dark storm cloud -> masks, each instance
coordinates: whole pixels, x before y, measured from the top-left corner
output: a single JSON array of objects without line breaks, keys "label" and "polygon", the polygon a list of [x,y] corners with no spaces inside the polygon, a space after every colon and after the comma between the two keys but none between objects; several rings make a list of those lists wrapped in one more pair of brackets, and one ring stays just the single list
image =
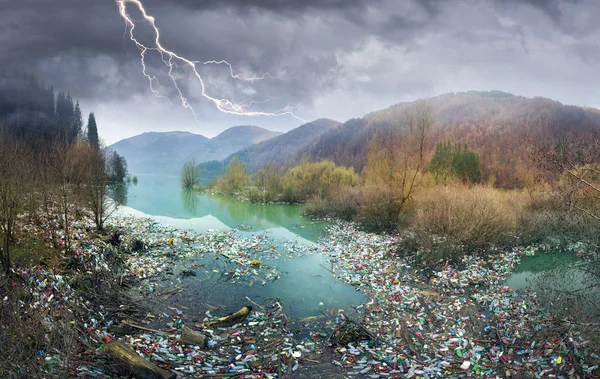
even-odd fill
[{"label": "dark storm cloud", "polygon": [[[427,26],[439,12],[442,5],[449,1],[437,0],[411,1],[417,11],[424,13],[424,17],[415,17],[414,13],[393,12],[394,1],[372,0],[237,0],[146,0],[145,4],[150,14],[154,14],[162,28],[165,40],[177,51],[192,54],[200,47],[204,59],[223,58],[229,59],[255,71],[288,65],[290,69],[294,68],[285,58],[294,55],[293,49],[304,54],[306,50],[297,37],[304,28],[315,27],[310,19],[320,19],[330,26],[322,32],[335,35],[323,35],[320,40],[311,40],[313,51],[311,70],[319,69],[319,63],[324,63],[319,71],[328,76],[332,69],[332,56],[328,50],[336,47],[351,48],[363,42],[364,37],[375,34],[394,42],[418,32],[419,28]],[[63,0],[59,3],[45,0],[22,0],[15,2],[1,1],[6,3],[0,16],[0,34],[5,50],[11,53],[0,55],[0,66],[7,68],[40,71],[55,77],[59,84],[88,97],[88,83],[96,83],[108,74],[98,74],[98,56],[106,56],[102,63],[111,73],[111,79],[126,87],[125,79],[135,72],[135,65],[127,65],[135,56],[135,50],[123,40],[124,24],[113,1],[77,0]],[[557,19],[560,13],[558,0],[527,0]],[[271,21],[283,31],[279,37],[266,27],[257,24],[265,18],[260,9],[282,14]],[[226,38],[225,44],[211,35],[214,30]],[[247,55],[248,46],[261,50],[261,54]],[[208,10],[210,15],[194,26],[194,18],[200,18]],[[239,12],[254,12],[241,18]],[[366,7],[371,9],[372,17],[365,11]],[[235,14],[227,13],[227,9],[233,10]],[[303,77],[311,79],[313,73]],[[313,85],[304,79],[306,86]]]},{"label": "dark storm cloud", "polygon": [[[216,68],[203,67],[211,93],[243,100],[245,96],[258,99],[273,98],[263,109],[268,110],[288,103],[300,104],[304,118],[327,116],[344,119],[399,101],[446,91],[497,88],[530,95],[541,95],[589,105],[593,100],[586,96],[594,82],[591,78],[600,58],[598,53],[600,2],[593,0],[217,0],[142,0],[149,13],[155,17],[164,45],[177,53],[198,61],[227,59],[242,73],[258,75],[267,71],[275,78],[251,84],[232,82]],[[147,102],[158,103],[151,119],[144,119],[147,128],[172,121],[196,123],[187,112],[154,98],[141,71],[138,50],[124,35],[125,25],[113,0],[0,0],[0,69],[29,71],[104,113],[116,111],[110,121],[116,129],[124,109],[140,109],[136,116],[143,117]],[[221,129],[234,123],[257,123],[267,126],[281,123],[280,130],[297,124],[297,120],[228,118],[216,112],[213,105],[201,98],[190,80],[182,80],[182,86],[189,89],[203,124]],[[156,56],[149,56],[148,69],[166,85],[164,65]],[[146,41],[152,36],[148,27],[138,23],[139,37]],[[135,20],[140,20],[140,13],[130,4],[127,9]],[[566,83],[585,83],[577,87],[570,88]]]},{"label": "dark storm cloud", "polygon": [[[3,10],[0,14],[0,35],[4,44],[8,44],[10,51],[14,54],[2,54],[0,60],[25,64],[22,60],[43,58],[68,53],[72,51],[88,51],[92,54],[113,53],[118,46],[123,29],[123,22],[115,17],[115,5],[111,2],[82,0],[63,0],[59,3],[50,1],[34,0],[21,0],[0,6]],[[6,1],[0,0],[0,4]]]},{"label": "dark storm cloud", "polygon": [[205,0],[201,1],[189,0],[173,0],[172,3],[188,7],[193,9],[222,8],[226,7],[237,8],[258,8],[275,11],[284,11],[291,10],[295,11],[304,10],[311,8],[316,9],[345,9],[357,7],[363,7],[369,4],[380,1],[378,0],[287,0],[253,0],[249,1],[243,0]]},{"label": "dark storm cloud", "polygon": [[559,23],[564,15],[561,9],[561,4],[566,3],[577,4],[582,2],[579,0],[512,0],[515,1],[521,1],[529,4],[534,7],[541,9],[545,13],[555,22]]}]

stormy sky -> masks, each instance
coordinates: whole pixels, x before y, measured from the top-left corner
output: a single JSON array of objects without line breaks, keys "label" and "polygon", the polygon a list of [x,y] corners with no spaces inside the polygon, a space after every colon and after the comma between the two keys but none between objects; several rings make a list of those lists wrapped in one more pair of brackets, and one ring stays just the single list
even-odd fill
[{"label": "stormy sky", "polygon": [[[600,22],[600,0],[187,0],[142,0],[148,14],[155,17],[163,47],[192,61],[228,60],[240,76],[251,77],[269,73],[262,81],[234,80],[225,65],[197,65],[208,95],[245,104],[256,101],[248,110],[273,112],[287,105],[296,106],[294,113],[306,121],[324,117],[343,121],[399,102],[456,91],[498,89],[529,97],[542,96],[570,104],[600,108]],[[96,112],[100,134],[107,144],[146,131],[186,130],[212,137],[230,126],[252,124],[284,132],[303,123],[292,116],[256,117],[227,115],[217,110],[214,104],[203,97],[199,83],[182,62],[175,62],[172,74],[197,116],[182,106],[162,58],[155,50],[146,53],[146,73],[154,78],[154,87],[163,97],[155,97],[142,70],[140,51],[131,40],[115,0],[0,0],[0,69],[32,72],[59,90],[68,91],[81,102],[84,112]],[[125,8],[136,24],[135,37],[149,47],[154,47],[154,33],[133,3]]]}]

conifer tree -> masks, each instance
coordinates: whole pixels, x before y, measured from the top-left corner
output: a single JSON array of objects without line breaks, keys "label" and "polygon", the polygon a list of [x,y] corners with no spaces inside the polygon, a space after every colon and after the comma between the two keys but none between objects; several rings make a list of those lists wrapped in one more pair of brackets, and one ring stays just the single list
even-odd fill
[{"label": "conifer tree", "polygon": [[79,104],[78,100],[75,106],[73,117],[73,123],[72,128],[73,138],[77,136],[81,136],[82,134],[83,122],[81,110]]},{"label": "conifer tree", "polygon": [[99,148],[99,140],[96,122],[95,117],[93,112],[92,111],[89,115],[88,119],[87,130],[87,139],[91,146],[96,147],[94,148]]}]

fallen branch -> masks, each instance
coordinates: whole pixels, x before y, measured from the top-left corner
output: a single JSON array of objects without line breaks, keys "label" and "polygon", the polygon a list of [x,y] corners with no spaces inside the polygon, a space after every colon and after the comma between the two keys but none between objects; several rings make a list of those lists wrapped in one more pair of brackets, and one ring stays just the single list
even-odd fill
[{"label": "fallen branch", "polygon": [[244,306],[238,311],[230,314],[205,323],[205,327],[210,327],[214,326],[218,327],[223,326],[230,326],[240,322],[247,318],[249,314],[252,310],[252,306]]},{"label": "fallen branch", "polygon": [[283,340],[284,339],[279,339],[275,341],[266,345],[265,346],[260,348],[262,350],[266,350],[273,346],[277,345],[277,344],[282,342]]},{"label": "fallen branch", "polygon": [[205,378],[231,378],[241,376],[248,374],[249,374],[249,371],[245,372],[232,373],[218,374],[202,374],[202,377]]},{"label": "fallen branch", "polygon": [[151,332],[164,335],[168,335],[169,333],[158,330],[153,329],[137,325],[124,320],[120,322],[122,323],[121,324],[125,325],[142,330]]},{"label": "fallen branch", "polygon": [[246,299],[254,305],[255,305],[261,309],[264,310],[265,308],[252,300],[248,297],[246,295]]}]

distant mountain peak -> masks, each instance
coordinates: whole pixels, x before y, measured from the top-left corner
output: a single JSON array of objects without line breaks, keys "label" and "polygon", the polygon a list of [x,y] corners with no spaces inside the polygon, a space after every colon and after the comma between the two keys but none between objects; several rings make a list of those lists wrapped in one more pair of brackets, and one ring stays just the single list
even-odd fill
[{"label": "distant mountain peak", "polygon": [[[246,164],[251,172],[256,170],[269,164],[281,164],[288,161],[290,157],[295,156],[297,152],[306,149],[324,133],[342,124],[338,121],[322,118],[301,125],[285,133],[247,147],[239,151],[234,153],[225,159],[221,168],[224,168],[228,161],[236,157]],[[210,175],[219,174],[210,168],[214,162],[210,162],[200,166],[200,174],[206,179],[210,179]]]},{"label": "distant mountain peak", "polygon": [[186,131],[177,131],[161,132],[149,131],[136,136],[124,139],[109,147],[125,157],[128,163],[130,172],[134,174],[178,174],[184,162],[192,159],[199,163],[211,160],[220,160],[250,145],[264,141],[281,134],[257,126],[243,125],[227,129],[214,138],[210,139],[202,135]]},{"label": "distant mountain peak", "polygon": [[332,119],[326,118],[318,118],[320,119],[316,119],[310,122],[307,123],[310,124],[316,124],[325,125],[338,126],[342,124],[341,122]]},{"label": "distant mountain peak", "polygon": [[212,141],[233,140],[245,143],[241,141],[250,141],[253,143],[258,143],[282,134],[282,133],[273,131],[254,125],[241,125],[228,128],[215,137],[211,139]]}]

